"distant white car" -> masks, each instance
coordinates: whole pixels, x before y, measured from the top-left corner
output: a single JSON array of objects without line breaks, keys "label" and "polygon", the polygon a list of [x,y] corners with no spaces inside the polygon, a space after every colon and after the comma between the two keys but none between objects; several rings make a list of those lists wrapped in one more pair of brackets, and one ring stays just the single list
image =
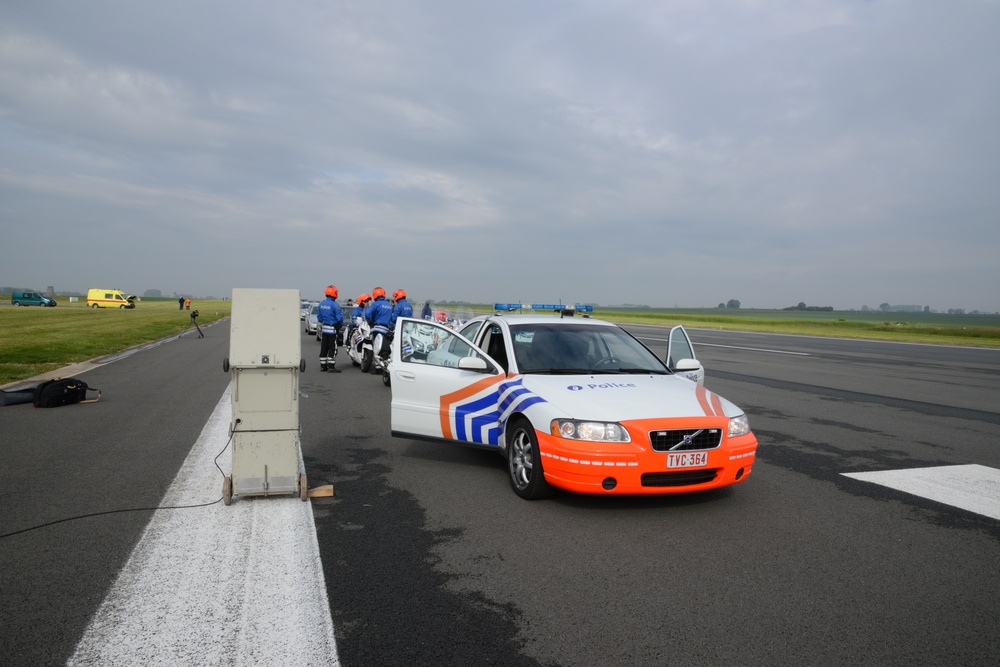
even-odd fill
[{"label": "distant white car", "polygon": [[318,322],[318,303],[311,303],[305,318],[305,334],[314,334],[317,340],[321,340],[321,329]]}]

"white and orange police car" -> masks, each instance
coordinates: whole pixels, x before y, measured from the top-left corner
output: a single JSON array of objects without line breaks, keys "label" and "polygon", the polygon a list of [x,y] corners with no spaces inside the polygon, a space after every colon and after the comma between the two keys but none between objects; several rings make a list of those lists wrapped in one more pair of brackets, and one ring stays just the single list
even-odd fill
[{"label": "white and orange police car", "polygon": [[659,494],[693,492],[719,488],[744,481],[751,472],[758,444],[741,409],[703,386],[701,364],[690,358],[667,364],[621,327],[601,320],[534,315],[499,314],[471,319],[459,331],[425,320],[399,317],[394,335],[391,367],[391,431],[395,437],[451,441],[496,450],[507,458],[511,485],[518,496],[531,500],[548,496],[554,487],[578,493],[601,494]]}]

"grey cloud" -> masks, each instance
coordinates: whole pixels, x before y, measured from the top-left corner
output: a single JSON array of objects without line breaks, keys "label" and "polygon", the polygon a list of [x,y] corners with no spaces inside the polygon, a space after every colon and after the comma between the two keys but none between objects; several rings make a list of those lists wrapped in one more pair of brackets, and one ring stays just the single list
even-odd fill
[{"label": "grey cloud", "polygon": [[[59,238],[82,226],[130,236],[136,249],[129,259],[84,240],[27,256],[0,249],[0,283],[84,289],[97,259],[113,284],[219,295],[236,286],[292,286],[309,294],[334,281],[348,294],[379,283],[404,285],[418,298],[550,298],[708,307],[733,297],[755,307],[781,307],[802,301],[847,308],[889,302],[1000,310],[996,262],[998,147],[1000,5],[980,2],[714,1],[696,3],[659,1],[354,3],[302,1],[281,3],[5,3],[0,12],[0,216],[14,243],[28,240],[27,226]],[[186,247],[183,271],[171,252]]]}]

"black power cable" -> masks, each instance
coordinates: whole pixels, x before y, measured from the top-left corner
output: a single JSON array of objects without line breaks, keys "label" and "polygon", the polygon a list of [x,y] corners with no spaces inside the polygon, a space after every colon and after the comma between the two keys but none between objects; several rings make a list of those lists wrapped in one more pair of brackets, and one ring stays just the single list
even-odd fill
[{"label": "black power cable", "polygon": [[[81,519],[119,513],[164,510],[186,509],[206,507],[214,505],[223,500],[222,496],[213,502],[192,505],[172,506],[163,506],[140,508],[128,508],[111,510],[86,514],[60,519],[0,535],[1,539],[62,523]],[[218,458],[228,449],[234,435],[231,433],[224,447],[212,461],[225,479],[225,474],[217,462]]]}]

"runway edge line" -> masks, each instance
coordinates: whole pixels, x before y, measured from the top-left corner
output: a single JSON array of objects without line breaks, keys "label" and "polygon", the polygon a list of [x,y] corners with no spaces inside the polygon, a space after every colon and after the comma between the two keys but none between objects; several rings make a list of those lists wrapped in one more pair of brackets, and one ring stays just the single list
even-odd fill
[{"label": "runway edge line", "polygon": [[[221,502],[207,507],[156,511],[111,589],[96,612],[68,665],[146,665],[313,664],[340,665],[311,504],[296,497],[239,498],[226,508]],[[192,505],[211,502],[221,496],[222,478],[213,461],[227,443],[231,411],[230,389],[226,390],[164,497],[160,506]],[[232,456],[227,453],[219,457],[219,465],[228,474]]]}]

